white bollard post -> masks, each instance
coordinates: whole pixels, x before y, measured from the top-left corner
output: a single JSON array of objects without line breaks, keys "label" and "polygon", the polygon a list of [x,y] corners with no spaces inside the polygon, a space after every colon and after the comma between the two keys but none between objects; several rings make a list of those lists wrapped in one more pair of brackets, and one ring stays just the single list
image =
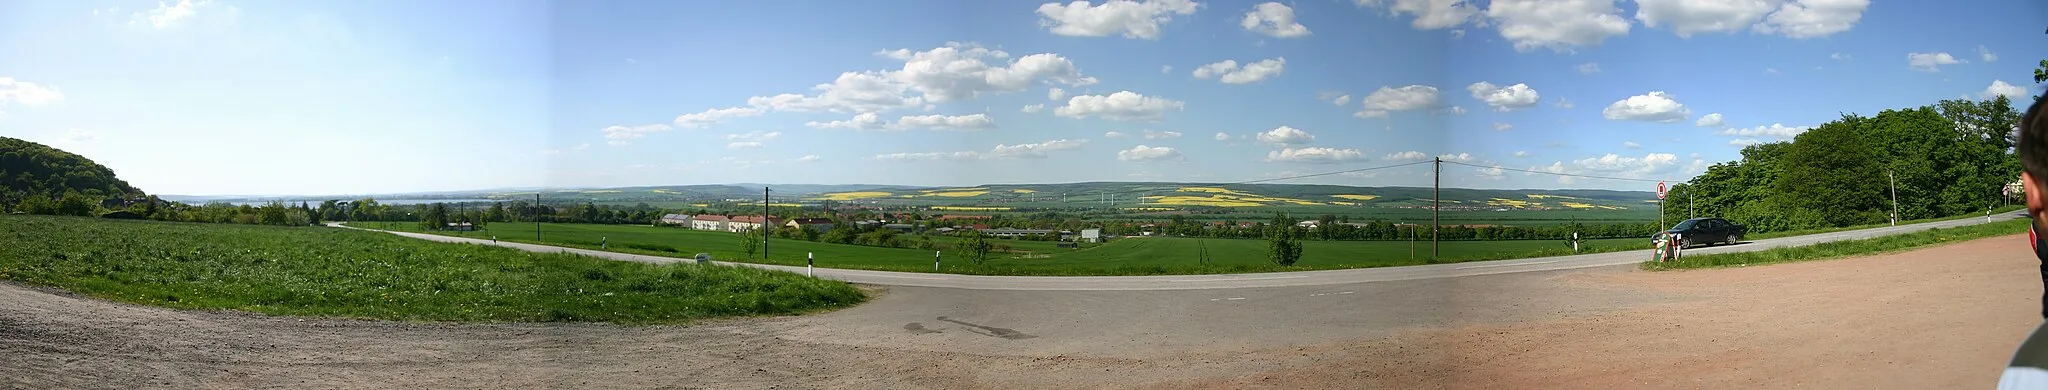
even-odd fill
[{"label": "white bollard post", "polygon": [[807,252],[807,276],[814,277],[814,254],[810,252]]},{"label": "white bollard post", "polygon": [[1572,246],[1575,253],[1579,252],[1580,248],[1579,243],[1579,238],[1578,233],[1574,232],[1572,234]]},{"label": "white bollard post", "polygon": [[934,272],[938,272],[940,269],[941,252],[935,250]]}]

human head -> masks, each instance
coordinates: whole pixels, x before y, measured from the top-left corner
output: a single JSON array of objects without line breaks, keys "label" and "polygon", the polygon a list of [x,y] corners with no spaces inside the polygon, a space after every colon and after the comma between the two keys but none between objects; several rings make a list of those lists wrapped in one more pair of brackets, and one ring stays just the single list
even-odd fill
[{"label": "human head", "polygon": [[2037,224],[2048,216],[2048,193],[2044,193],[2044,189],[2048,189],[2048,185],[2041,181],[2048,178],[2048,113],[2043,112],[2048,109],[2048,99],[2036,99],[2020,120],[2018,141],[2015,148],[2022,167],[2022,180],[2029,213],[2033,215]]}]

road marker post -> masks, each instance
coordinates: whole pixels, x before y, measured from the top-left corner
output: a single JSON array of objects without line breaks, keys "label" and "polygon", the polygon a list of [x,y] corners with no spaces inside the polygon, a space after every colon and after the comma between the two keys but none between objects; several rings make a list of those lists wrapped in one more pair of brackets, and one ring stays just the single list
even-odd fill
[{"label": "road marker post", "polygon": [[941,252],[935,250],[934,267],[934,272],[938,272],[940,270]]},{"label": "road marker post", "polygon": [[807,276],[814,277],[814,253],[807,252]]}]

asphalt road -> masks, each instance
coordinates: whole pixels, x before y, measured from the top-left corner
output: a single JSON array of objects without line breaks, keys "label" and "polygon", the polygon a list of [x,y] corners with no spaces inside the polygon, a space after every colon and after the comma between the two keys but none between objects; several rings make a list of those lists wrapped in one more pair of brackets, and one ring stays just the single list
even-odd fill
[{"label": "asphalt road", "polygon": [[[1077,291],[1194,290],[1338,285],[1356,283],[1463,277],[1515,273],[1566,270],[1640,263],[1651,258],[1650,250],[1551,257],[1411,266],[1335,270],[1238,274],[1142,276],[991,276],[818,268],[811,270],[801,267],[744,263],[714,262],[721,265],[746,266],[803,273],[812,271],[817,277],[865,284],[988,290]],[[1689,249],[1684,254],[1707,254],[1763,250],[1772,248],[1810,245],[1823,242],[1859,239],[1939,228],[1947,228],[2023,218],[2023,211],[1992,215],[1988,218],[1972,218],[1790,237],[1747,241],[1740,244]],[[574,253],[618,260],[657,263],[667,263],[693,260],[456,237],[429,234],[386,231],[393,234],[435,241],[496,245],[532,251]]]}]

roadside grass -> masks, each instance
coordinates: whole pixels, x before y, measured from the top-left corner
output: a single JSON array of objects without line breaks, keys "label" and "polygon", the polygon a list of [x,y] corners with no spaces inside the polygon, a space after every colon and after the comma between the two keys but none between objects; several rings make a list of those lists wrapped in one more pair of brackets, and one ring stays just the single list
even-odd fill
[{"label": "roadside grass", "polygon": [[[1888,223],[1881,223],[1835,228],[1811,229],[1775,232],[1749,235],[1745,236],[1745,240],[1765,239],[1818,234],[1892,226]],[[1900,221],[1898,225],[1905,225],[1932,222],[1957,220],[1971,218],[1984,218],[1983,214],[1966,214],[1956,216]],[[1993,209],[1992,215],[2014,212],[2023,209],[2024,205],[2010,205]]]},{"label": "roadside grass", "polygon": [[[1304,258],[1291,267],[1270,263],[1265,240],[1167,237],[1123,238],[1077,249],[1055,248],[1052,243],[996,239],[995,243],[1011,245],[1016,251],[998,254],[980,265],[972,263],[953,250],[943,251],[938,272],[979,275],[1075,276],[1249,273],[1379,267],[1427,264],[1432,250],[1430,241],[1305,241]],[[535,240],[533,223],[496,223],[487,225],[488,232],[431,232],[443,235],[549,245],[656,256],[688,258],[698,253],[710,253],[716,260],[795,266],[806,265],[806,254],[816,254],[816,266],[833,268],[933,273],[934,251],[825,243],[782,239],[770,240],[767,258],[745,258],[738,234],[638,225],[542,224],[541,242]],[[1495,260],[1572,254],[1570,248],[1561,240],[1505,240],[1497,241],[1443,241],[1441,263]],[[1607,239],[1582,241],[1582,254],[1649,248],[1648,239]],[[418,231],[412,224],[394,224],[402,230]],[[358,222],[352,226],[376,228],[381,224]],[[1209,261],[1202,261],[1202,251],[1207,250]]]},{"label": "roadside grass", "polygon": [[1762,251],[1726,253],[1684,256],[1675,261],[1642,263],[1640,268],[1653,271],[1759,265],[1829,259],[1890,253],[1955,243],[1975,239],[2024,233],[2031,219],[2018,219],[1945,229],[1938,228],[1917,232],[1853,240],[1827,242],[1805,246],[1776,248]]},{"label": "roadside grass", "polygon": [[185,309],[229,309],[276,315],[315,316],[411,321],[506,322],[606,322],[636,324],[673,324],[722,317],[805,313],[854,305],[867,299],[861,291],[845,283],[745,267],[702,266],[686,263],[662,265],[607,260],[570,254],[532,252],[484,245],[438,243],[375,232],[315,227],[284,227],[115,220],[73,217],[0,215],[0,279],[53,287],[117,301]]}]

